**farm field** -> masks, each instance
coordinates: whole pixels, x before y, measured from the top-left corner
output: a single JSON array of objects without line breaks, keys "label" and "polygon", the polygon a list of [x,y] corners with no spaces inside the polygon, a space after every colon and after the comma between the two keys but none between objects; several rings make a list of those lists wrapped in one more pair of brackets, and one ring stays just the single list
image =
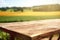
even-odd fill
[{"label": "farm field", "polygon": [[0,12],[0,22],[17,22],[22,21],[20,22],[27,21],[36,20],[49,19],[59,19],[60,17],[60,12],[58,11],[54,12]]},{"label": "farm field", "polygon": [[60,11],[52,12],[54,11],[50,12],[0,12],[0,16],[56,16],[60,15]]}]

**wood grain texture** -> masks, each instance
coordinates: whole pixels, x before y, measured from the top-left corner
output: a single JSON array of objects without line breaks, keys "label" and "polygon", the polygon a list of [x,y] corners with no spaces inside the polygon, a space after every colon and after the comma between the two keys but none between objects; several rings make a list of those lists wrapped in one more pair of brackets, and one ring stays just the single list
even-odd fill
[{"label": "wood grain texture", "polygon": [[[35,21],[23,22],[19,22],[7,23],[0,23],[0,30],[1,28],[6,30],[9,31],[17,33],[15,34],[20,34],[21,36],[21,34],[27,37],[28,38],[30,38],[32,40],[38,40],[36,39],[40,40],[42,38],[53,34],[56,33],[60,32],[60,19],[51,19],[47,20],[39,20]],[[23,38],[24,38],[24,37],[23,36]]]}]

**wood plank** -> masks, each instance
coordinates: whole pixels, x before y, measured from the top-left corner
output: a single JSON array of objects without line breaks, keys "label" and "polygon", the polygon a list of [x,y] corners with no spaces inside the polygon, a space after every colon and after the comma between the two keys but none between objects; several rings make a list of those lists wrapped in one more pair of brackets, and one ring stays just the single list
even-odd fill
[{"label": "wood plank", "polygon": [[[21,34],[25,35],[29,37],[33,38],[33,39],[34,40],[35,37],[39,37],[37,36],[43,37],[45,35],[46,37],[47,33],[49,36],[52,32],[52,34],[55,33],[60,32],[60,19],[51,19],[47,20],[40,20],[34,21],[24,22],[20,22],[8,23],[0,23],[0,28],[6,29],[6,30],[15,32]],[[36,39],[37,39],[38,38],[36,38]]]}]

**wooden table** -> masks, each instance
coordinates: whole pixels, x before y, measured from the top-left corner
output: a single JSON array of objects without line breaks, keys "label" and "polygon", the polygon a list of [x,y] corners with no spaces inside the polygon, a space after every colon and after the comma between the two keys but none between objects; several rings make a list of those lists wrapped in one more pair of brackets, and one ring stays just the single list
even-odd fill
[{"label": "wooden table", "polygon": [[[60,33],[60,19],[52,19],[48,20],[40,20],[34,21],[24,22],[20,22],[6,23],[0,23],[0,30],[2,30],[10,34],[10,40],[14,40],[14,38],[19,36],[22,40],[40,40],[46,37],[50,36],[49,40],[51,40],[53,35],[57,33]],[[59,40],[60,39],[60,35],[58,39]]]}]

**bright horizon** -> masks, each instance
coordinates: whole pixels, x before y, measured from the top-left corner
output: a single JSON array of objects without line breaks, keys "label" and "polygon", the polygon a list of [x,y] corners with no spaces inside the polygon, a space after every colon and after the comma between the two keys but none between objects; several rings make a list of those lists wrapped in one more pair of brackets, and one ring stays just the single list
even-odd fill
[{"label": "bright horizon", "polygon": [[13,6],[20,7],[29,7],[38,5],[42,5],[53,4],[60,4],[60,0],[0,0],[0,7],[15,7]]}]

